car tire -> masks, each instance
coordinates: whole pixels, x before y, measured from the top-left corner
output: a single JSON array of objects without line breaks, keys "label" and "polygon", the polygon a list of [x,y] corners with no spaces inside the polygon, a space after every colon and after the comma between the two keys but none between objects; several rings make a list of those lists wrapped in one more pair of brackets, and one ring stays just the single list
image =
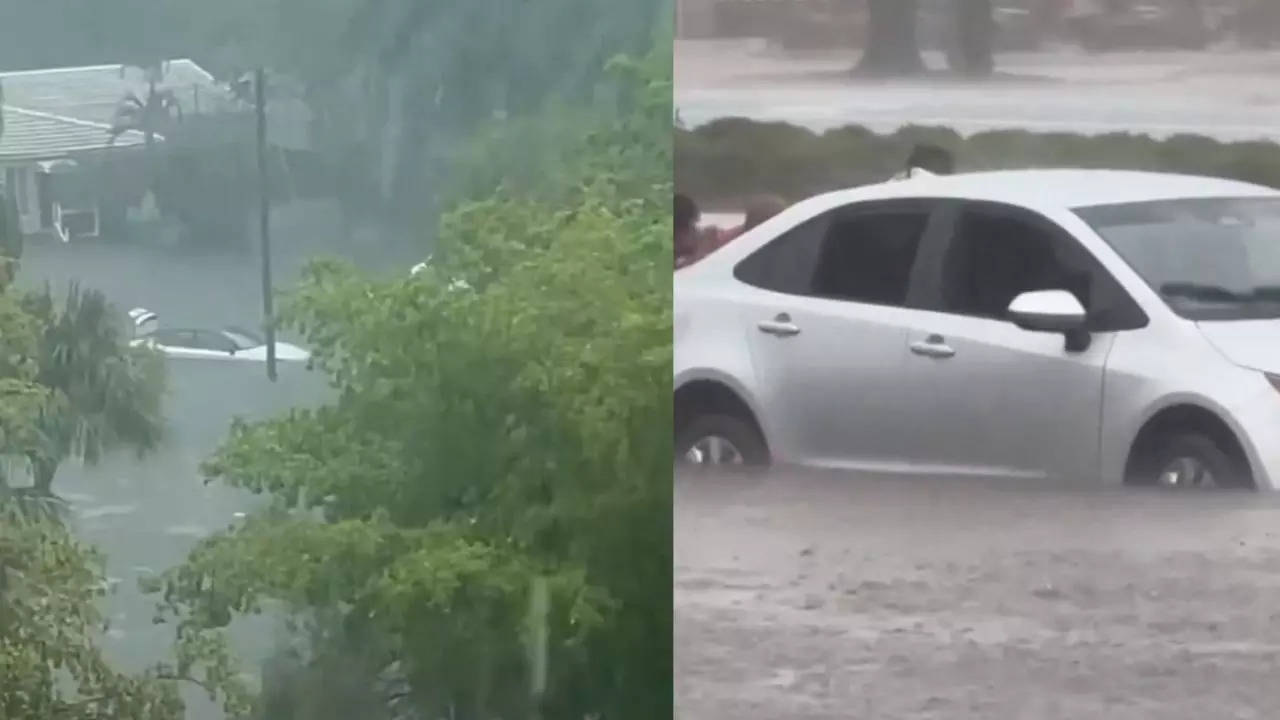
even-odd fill
[{"label": "car tire", "polygon": [[[730,415],[711,414],[697,417],[687,424],[676,438],[674,453],[676,463],[686,465],[720,465],[725,464],[752,467],[764,467],[770,464],[769,452],[759,430],[749,421]],[[719,451],[721,457],[702,460],[695,459],[695,451],[702,453],[704,457],[708,450]]]},{"label": "car tire", "polygon": [[1215,488],[1224,489],[1252,488],[1252,481],[1247,467],[1233,457],[1211,438],[1201,433],[1187,432],[1171,435],[1158,444],[1144,468],[1142,484],[1177,489]]}]

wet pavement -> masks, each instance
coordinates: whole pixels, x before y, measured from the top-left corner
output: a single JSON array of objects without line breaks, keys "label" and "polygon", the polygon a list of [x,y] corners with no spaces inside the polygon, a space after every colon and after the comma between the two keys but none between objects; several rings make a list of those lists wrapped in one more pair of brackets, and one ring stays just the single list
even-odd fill
[{"label": "wet pavement", "polygon": [[675,482],[676,717],[685,720],[742,720],[866,718],[1004,719],[1098,718],[1187,720],[1272,717],[1280,696],[1280,496],[1237,493],[1134,491],[1064,491],[964,480],[918,481],[778,471],[758,476],[681,475]]},{"label": "wet pavement", "polygon": [[[694,127],[717,118],[735,116],[794,123],[818,131],[849,124],[861,124],[879,132],[891,132],[906,124],[945,125],[965,134],[997,129],[1020,129],[1043,132],[1144,132],[1160,137],[1181,133],[1202,134],[1228,141],[1263,139],[1280,140],[1280,85],[1274,81],[1280,70],[1280,52],[1243,51],[1116,53],[1093,56],[1076,51],[1003,54],[998,59],[999,78],[985,82],[965,82],[943,78],[871,82],[854,80],[850,71],[857,58],[855,52],[784,53],[761,41],[678,41],[676,48],[676,108],[681,122]],[[943,67],[943,61],[934,54],[925,54],[930,66]]]}]

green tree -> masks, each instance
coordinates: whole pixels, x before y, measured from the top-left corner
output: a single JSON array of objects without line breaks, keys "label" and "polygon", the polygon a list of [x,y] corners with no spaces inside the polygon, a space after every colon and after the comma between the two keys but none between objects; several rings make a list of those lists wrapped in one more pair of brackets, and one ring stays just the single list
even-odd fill
[{"label": "green tree", "polygon": [[[127,93],[117,105],[109,135],[112,144],[121,135],[130,131],[143,133],[148,149],[153,147],[156,135],[163,133],[175,123],[182,121],[182,110],[176,95],[172,90],[159,87],[167,70],[165,60],[138,66],[143,72],[149,88],[143,98],[132,92]],[[131,66],[121,66],[121,75]]]},{"label": "green tree", "polygon": [[26,454],[32,470],[34,494],[39,497],[51,497],[53,480],[60,464],[71,457],[92,465],[113,448],[130,447],[142,454],[155,448],[162,438],[164,423],[162,403],[166,387],[165,366],[161,354],[146,347],[131,347],[114,308],[100,291],[84,289],[72,282],[62,305],[56,303],[48,287],[24,297],[22,306],[40,323],[37,382],[52,393],[51,400],[39,417],[40,445]]},{"label": "green tree", "polygon": [[[611,63],[621,100],[616,118],[565,149],[574,162],[558,175],[572,181],[522,192],[501,189],[446,216],[435,261],[424,273],[389,282],[370,281],[343,264],[317,263],[290,299],[284,316],[309,338],[316,366],[339,388],[339,399],[325,407],[255,424],[236,423],[226,443],[205,466],[208,478],[272,497],[273,507],[197,545],[184,565],[166,574],[160,587],[181,635],[210,637],[237,613],[256,611],[272,598],[303,615],[336,615],[343,634],[374,654],[366,668],[398,667],[414,705],[426,717],[581,718],[594,711],[613,718],[651,718],[671,713],[670,395],[653,391],[670,383],[671,44],[668,37],[644,63]],[[529,611],[539,586],[550,598],[545,615]],[[546,660],[545,684],[536,670]]]},{"label": "green tree", "polygon": [[[219,646],[194,642],[181,643],[177,663],[160,664],[139,674],[125,674],[112,668],[97,643],[106,620],[96,608],[107,590],[101,557],[96,551],[76,541],[68,529],[55,518],[27,513],[10,497],[0,498],[0,718],[48,718],[52,720],[181,720],[185,715],[177,685],[189,681],[224,694],[226,710],[235,718],[249,711],[248,697],[229,670],[230,664]],[[0,395],[4,401],[0,423],[9,442],[29,433],[11,434],[15,427],[31,427],[43,392],[36,383],[11,377],[0,379]],[[204,671],[199,679],[188,673],[198,660]],[[11,323],[0,321],[0,332],[15,329]],[[29,402],[13,403],[16,395]],[[25,420],[19,418],[22,409],[28,411]],[[17,390],[26,381],[25,392]]]},{"label": "green tree", "polygon": [[103,592],[103,579],[97,554],[77,543],[57,521],[28,517],[15,511],[11,502],[0,508],[0,640],[0,717],[17,718],[144,720],[177,720],[182,717],[182,705],[173,684],[147,676],[128,676],[111,669],[94,641],[103,619],[95,608]]}]

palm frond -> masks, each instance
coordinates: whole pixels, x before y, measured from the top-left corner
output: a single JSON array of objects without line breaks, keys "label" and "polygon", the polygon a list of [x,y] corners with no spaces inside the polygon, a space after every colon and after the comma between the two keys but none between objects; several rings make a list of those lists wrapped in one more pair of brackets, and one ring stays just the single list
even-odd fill
[{"label": "palm frond", "polygon": [[0,516],[7,522],[23,522],[27,523],[48,522],[64,524],[70,519],[70,507],[67,502],[58,496],[38,493],[31,488],[0,488]]},{"label": "palm frond", "polygon": [[39,428],[44,440],[39,449],[31,452],[31,463],[50,462],[55,465],[68,457],[95,464],[106,453],[118,447],[129,447],[141,454],[155,449],[164,437],[163,400],[166,382],[163,358],[151,350],[130,347],[128,337],[113,307],[99,290],[84,290],[73,281],[61,306],[56,306],[48,288],[27,298],[25,305],[36,310],[44,325],[37,380],[57,397],[39,419]]}]

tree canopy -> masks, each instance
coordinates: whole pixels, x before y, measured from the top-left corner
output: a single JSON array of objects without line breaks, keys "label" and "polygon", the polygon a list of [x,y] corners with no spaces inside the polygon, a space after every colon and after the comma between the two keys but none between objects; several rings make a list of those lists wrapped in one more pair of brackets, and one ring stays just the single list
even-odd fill
[{"label": "tree canopy", "polygon": [[[443,219],[436,256],[425,272],[391,281],[374,281],[343,264],[317,263],[290,297],[283,317],[305,335],[340,399],[317,410],[297,410],[280,419],[234,426],[226,443],[204,467],[209,478],[273,498],[270,509],[198,544],[186,564],[166,574],[160,586],[181,635],[212,637],[237,614],[256,611],[272,600],[301,613],[337,613],[344,631],[380,652],[379,668],[398,662],[424,715],[464,718],[582,717],[594,711],[615,718],[651,718],[671,711],[670,394],[662,392],[670,373],[670,45],[661,45],[643,62],[616,60],[609,65],[621,96],[619,112],[565,149],[564,185],[523,190],[496,188],[488,198],[464,204]],[[534,679],[544,653],[530,655],[533,636],[545,636],[546,690]],[[546,588],[549,606],[542,620],[528,620],[536,588]]]}]

